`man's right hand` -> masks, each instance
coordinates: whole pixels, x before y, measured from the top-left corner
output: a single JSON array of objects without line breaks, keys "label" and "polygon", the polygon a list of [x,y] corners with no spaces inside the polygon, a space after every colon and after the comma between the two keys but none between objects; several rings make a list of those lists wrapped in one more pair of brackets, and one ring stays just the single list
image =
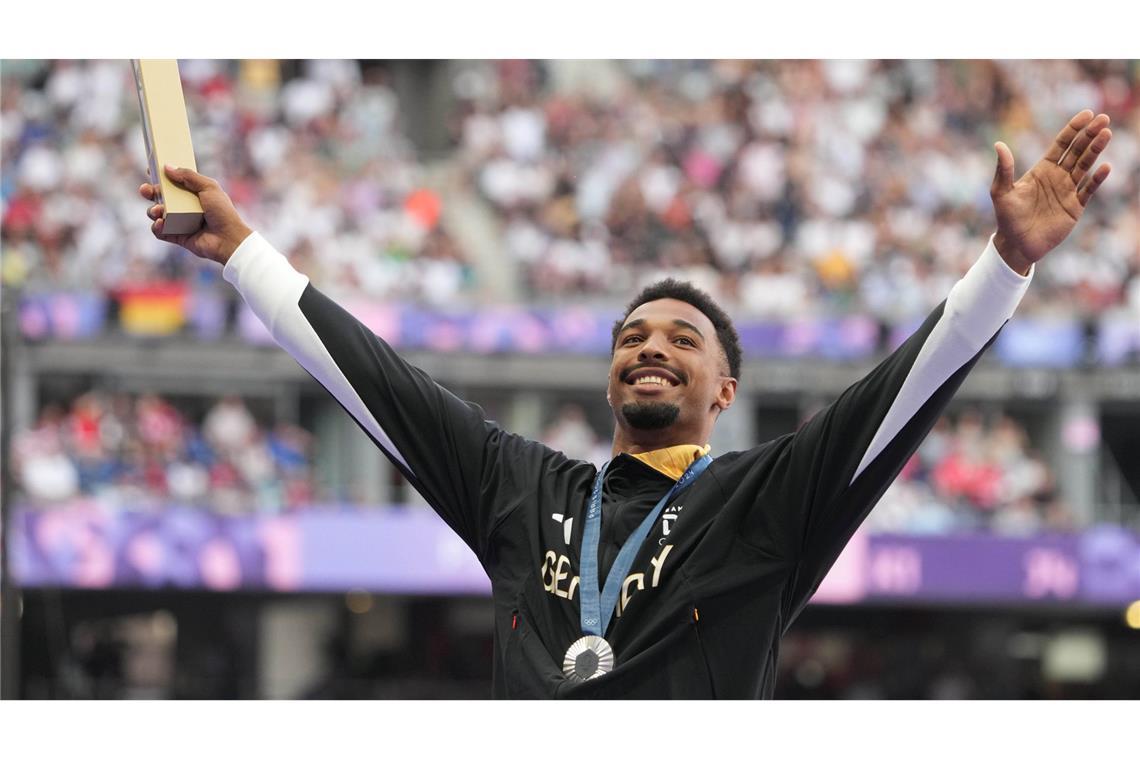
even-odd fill
[{"label": "man's right hand", "polygon": [[[240,217],[231,200],[215,180],[188,169],[182,169],[166,166],[164,170],[168,178],[178,186],[196,194],[204,211],[204,223],[195,233],[180,235],[163,235],[163,224],[164,206],[160,204],[152,205],[147,212],[148,217],[153,220],[151,228],[155,238],[181,246],[197,256],[225,265],[235,250],[252,232]],[[159,196],[159,186],[145,183],[139,187],[140,196],[154,202]]]}]

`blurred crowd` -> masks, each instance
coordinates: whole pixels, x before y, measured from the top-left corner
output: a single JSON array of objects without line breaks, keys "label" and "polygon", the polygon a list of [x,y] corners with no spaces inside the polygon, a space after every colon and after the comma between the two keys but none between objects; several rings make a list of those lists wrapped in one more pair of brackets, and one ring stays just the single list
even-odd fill
[{"label": "blurred crowd", "polygon": [[218,398],[200,420],[194,420],[172,401],[151,393],[135,396],[90,391],[77,397],[68,405],[49,403],[43,407],[33,428],[14,434],[11,453],[17,496],[35,505],[49,506],[80,498],[91,498],[115,507],[158,509],[177,504],[200,506],[224,514],[242,514],[255,511],[276,512],[310,504],[315,500],[311,434],[285,422],[270,427],[259,423],[239,396]]},{"label": "blurred crowd", "polygon": [[[252,227],[260,231],[330,295],[447,303],[473,287],[471,269],[460,247],[441,221],[441,201],[411,143],[400,130],[399,104],[381,69],[339,60],[292,62],[252,60],[229,62],[205,60],[179,62],[199,171],[218,178]],[[192,278],[200,268],[200,276],[219,281],[221,272],[152,237],[137,188],[147,177],[147,163],[133,73],[128,61],[4,61],[0,115],[2,121],[3,281],[35,289],[101,289],[111,297],[125,287]]]},{"label": "blurred crowd", "polygon": [[1029,536],[1045,532],[1069,532],[1079,527],[1057,488],[1055,474],[1039,452],[1033,449],[1024,426],[1004,414],[990,421],[974,409],[942,417],[872,512],[866,525],[875,532],[940,534],[978,531],[1013,536]]},{"label": "blurred crowd", "polygon": [[[1005,414],[989,419],[973,408],[960,413],[943,415],[866,520],[868,529],[877,533],[940,534],[983,532],[1011,536],[1029,536],[1044,532],[1068,532],[1079,528],[1067,504],[1060,498],[1053,469],[1032,446],[1025,427]],[[570,457],[594,462],[598,467],[611,457],[611,443],[592,428],[582,408],[573,403],[562,406],[541,433],[542,442]]]},{"label": "blurred crowd", "polygon": [[[194,415],[175,400],[149,394],[134,396],[91,391],[74,398],[69,405],[46,404],[33,428],[14,434],[12,448],[14,480],[20,496],[34,505],[49,506],[82,497],[97,499],[114,506],[156,508],[174,504],[198,505],[223,514],[286,511],[308,505],[323,498],[314,471],[315,444],[310,432],[288,423],[261,424],[239,396],[217,398],[202,415]],[[1033,449],[1023,424],[1004,414],[989,419],[973,408],[943,416],[872,512],[866,525],[874,532],[943,534],[979,531],[1014,536],[1070,531],[1079,527],[1058,492],[1053,471],[1040,453]],[[610,458],[610,441],[595,431],[581,406],[567,403],[558,409],[539,436],[541,442],[570,456],[600,465]]]},{"label": "blurred crowd", "polygon": [[1014,149],[1019,174],[1029,168],[1072,114],[1086,106],[1111,113],[1114,137],[1108,158],[1115,169],[1076,232],[1043,266],[1019,313],[1050,313],[1087,318],[1120,308],[1140,316],[1140,66],[1134,61],[834,61],[759,61],[525,62],[471,63],[455,80],[462,111],[455,135],[470,183],[495,209],[504,230],[504,247],[523,269],[522,283],[531,299],[599,297],[622,300],[646,281],[668,274],[689,278],[733,305],[736,314],[789,319],[850,312],[872,314],[889,326],[925,316],[979,255],[994,227],[989,191],[996,159],[989,145],[1001,138]]},{"label": "blurred crowd", "polygon": [[[1060,126],[1080,107],[1104,110],[1113,116],[1112,174],[1076,232],[1042,267],[1020,311],[1090,318],[1117,310],[1140,315],[1140,65],[1135,61],[461,61],[449,65],[447,103],[436,110],[451,131],[454,148],[433,164],[418,158],[389,69],[382,62],[350,61],[180,61],[200,169],[219,178],[248,219],[333,297],[412,300],[442,307],[503,292],[480,279],[472,247],[487,244],[462,216],[449,228],[443,211],[458,195],[481,198],[492,214],[491,255],[507,254],[518,274],[512,294],[522,301],[623,302],[641,283],[665,274],[684,276],[711,291],[742,317],[795,318],[865,312],[892,326],[925,316],[976,258],[993,228],[989,189],[995,158],[989,146],[999,138],[1014,148],[1019,173],[1042,154]],[[126,61],[4,61],[2,115],[3,276],[6,282],[42,288],[102,288],[111,295],[124,286],[189,278],[198,262],[150,236],[136,189],[147,173],[134,81]],[[431,180],[457,171],[465,183]]]}]

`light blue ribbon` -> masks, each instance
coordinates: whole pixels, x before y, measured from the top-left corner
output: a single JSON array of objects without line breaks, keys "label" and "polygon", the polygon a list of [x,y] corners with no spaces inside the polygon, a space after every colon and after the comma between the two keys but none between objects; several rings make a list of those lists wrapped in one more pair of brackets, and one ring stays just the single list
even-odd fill
[{"label": "light blue ribbon", "polygon": [[627,574],[638,551],[667,502],[687,487],[711,464],[713,457],[707,454],[690,464],[684,473],[624,543],[607,576],[604,589],[599,595],[598,567],[603,479],[610,463],[605,464],[596,477],[588,506],[582,544],[580,612],[582,633],[603,637],[614,612],[622,581]]}]

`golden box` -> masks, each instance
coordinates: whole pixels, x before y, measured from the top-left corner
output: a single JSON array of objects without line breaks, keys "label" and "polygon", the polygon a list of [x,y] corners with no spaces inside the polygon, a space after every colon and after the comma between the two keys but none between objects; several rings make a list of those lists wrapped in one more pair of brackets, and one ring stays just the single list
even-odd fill
[{"label": "golden box", "polygon": [[155,201],[165,206],[163,233],[173,235],[193,233],[202,225],[203,211],[197,196],[193,193],[176,186],[161,170],[164,165],[197,171],[184,95],[176,60],[137,59],[132,61],[137,86],[152,183],[159,185],[161,197]]}]

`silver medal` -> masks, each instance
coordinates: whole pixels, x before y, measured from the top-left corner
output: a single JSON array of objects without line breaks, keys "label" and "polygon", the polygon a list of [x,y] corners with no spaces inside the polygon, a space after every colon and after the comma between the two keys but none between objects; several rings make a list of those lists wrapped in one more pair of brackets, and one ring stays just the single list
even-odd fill
[{"label": "silver medal", "polygon": [[595,635],[587,635],[574,642],[568,649],[565,656],[563,666],[563,672],[569,679],[582,681],[597,677],[612,670],[614,665],[614,654],[612,648],[605,639]]}]

